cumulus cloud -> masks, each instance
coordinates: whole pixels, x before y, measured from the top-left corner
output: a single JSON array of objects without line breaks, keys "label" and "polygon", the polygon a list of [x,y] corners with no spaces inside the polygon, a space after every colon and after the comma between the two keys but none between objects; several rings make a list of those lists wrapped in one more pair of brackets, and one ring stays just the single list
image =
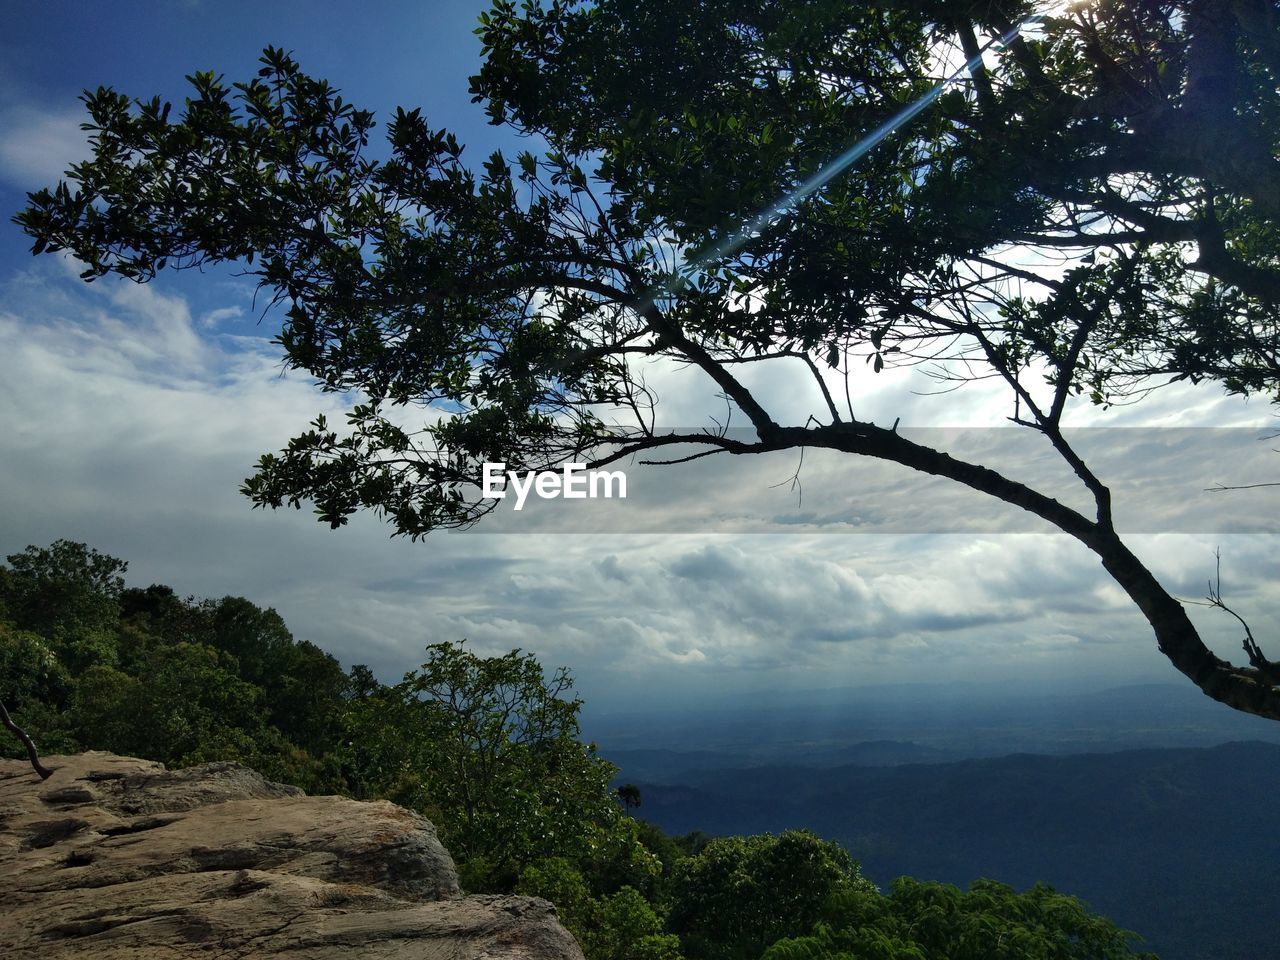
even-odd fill
[{"label": "cumulus cloud", "polygon": [[21,191],[32,191],[56,183],[70,165],[87,159],[90,154],[86,132],[80,129],[86,113],[81,105],[53,110],[43,110],[29,104],[11,104],[0,108],[0,179]]}]

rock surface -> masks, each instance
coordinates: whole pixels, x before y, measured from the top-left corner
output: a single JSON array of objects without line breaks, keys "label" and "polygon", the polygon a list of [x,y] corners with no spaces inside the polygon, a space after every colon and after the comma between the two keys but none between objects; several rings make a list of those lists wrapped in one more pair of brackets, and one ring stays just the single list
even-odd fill
[{"label": "rock surface", "polygon": [[362,960],[581,959],[582,954],[547,902],[528,897],[461,896],[454,864],[428,821],[391,803],[307,796],[297,789],[270,782],[236,763],[215,763],[171,772],[152,762],[93,752],[44,759],[55,774],[42,782],[24,761],[0,760],[0,957],[81,958],[208,958],[214,960],[284,956],[298,960],[358,957]]}]

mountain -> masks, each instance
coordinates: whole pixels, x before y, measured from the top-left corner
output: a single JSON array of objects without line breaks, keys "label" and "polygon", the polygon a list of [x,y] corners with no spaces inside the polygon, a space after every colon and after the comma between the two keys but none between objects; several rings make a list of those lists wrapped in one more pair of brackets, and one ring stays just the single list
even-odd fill
[{"label": "mountain", "polygon": [[704,769],[707,765],[743,767],[784,763],[807,766],[886,765],[1032,753],[1057,755],[1143,748],[1206,747],[1227,742],[1253,740],[1280,743],[1280,724],[1226,708],[1208,699],[1190,684],[1146,684],[1083,690],[1036,689],[960,683],[945,685],[900,685],[808,691],[771,690],[722,699],[700,698],[699,706],[617,714],[584,711],[582,732],[616,763],[629,751],[670,751],[718,756],[672,757],[666,764],[650,754],[631,776],[640,776],[642,765],[657,774],[648,778],[670,783],[678,769]]},{"label": "mountain", "polygon": [[[625,771],[627,778],[667,784],[699,784],[706,775],[741,765],[749,756],[711,751],[688,751],[661,749],[623,749],[608,751],[608,759]],[[911,763],[932,763],[958,759],[955,753],[906,741],[878,740],[804,750],[798,754],[805,766],[830,767],[850,765],[873,766],[892,766]]]}]

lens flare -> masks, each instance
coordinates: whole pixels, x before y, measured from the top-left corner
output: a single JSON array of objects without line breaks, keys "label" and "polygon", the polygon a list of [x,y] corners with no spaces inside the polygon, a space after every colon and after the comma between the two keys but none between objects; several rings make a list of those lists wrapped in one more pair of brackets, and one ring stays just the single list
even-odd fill
[{"label": "lens flare", "polygon": [[686,261],[676,277],[662,288],[655,290],[647,299],[651,303],[663,296],[675,293],[688,279],[743,248],[752,238],[852,166],[860,159],[924,111],[953,83],[980,65],[985,55],[1005,48],[1025,30],[1043,22],[1051,15],[1051,11],[1029,15],[1001,36],[992,40],[976,55],[962,64],[938,82],[919,98],[906,106],[792,190],[753,217],[745,226],[694,258]]}]

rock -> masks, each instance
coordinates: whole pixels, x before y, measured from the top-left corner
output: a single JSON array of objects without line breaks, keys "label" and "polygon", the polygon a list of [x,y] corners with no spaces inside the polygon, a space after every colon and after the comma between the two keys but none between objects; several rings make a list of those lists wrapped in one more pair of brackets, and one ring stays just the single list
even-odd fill
[{"label": "rock", "polygon": [[292,960],[419,960],[583,959],[548,902],[529,897],[461,896],[454,865],[428,820],[390,803],[307,796],[296,788],[272,783],[236,763],[216,763],[172,771],[152,762],[93,752],[45,758],[54,776],[42,782],[24,761],[0,760],[0,957],[89,958],[93,960],[288,957]]}]

